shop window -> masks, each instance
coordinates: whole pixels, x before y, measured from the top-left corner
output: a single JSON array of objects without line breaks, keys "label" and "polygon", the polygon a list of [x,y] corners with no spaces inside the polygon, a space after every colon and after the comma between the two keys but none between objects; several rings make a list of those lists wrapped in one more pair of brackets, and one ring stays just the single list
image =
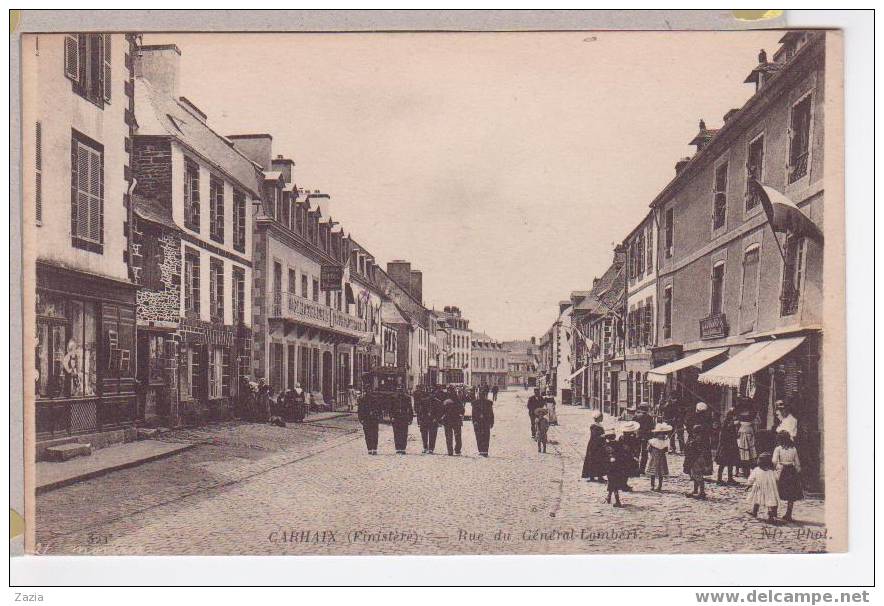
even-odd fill
[{"label": "shop window", "polygon": [[296,382],[296,346],[293,344],[287,344],[287,389],[293,389]]},{"label": "shop window", "polygon": [[310,350],[306,347],[303,346],[299,347],[300,372],[300,381],[302,384],[302,388],[306,391],[312,391],[311,384],[309,380],[309,354]]},{"label": "shop window", "polygon": [[66,397],[85,397],[98,395],[97,374],[97,339],[98,307],[96,303],[47,293],[37,292],[36,353],[35,359],[37,374],[35,389],[37,397],[47,398]]}]

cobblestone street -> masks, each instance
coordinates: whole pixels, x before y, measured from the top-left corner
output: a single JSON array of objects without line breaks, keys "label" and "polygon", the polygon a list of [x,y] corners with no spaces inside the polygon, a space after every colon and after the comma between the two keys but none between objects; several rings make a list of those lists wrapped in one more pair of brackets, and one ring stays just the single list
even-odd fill
[{"label": "cobblestone street", "polygon": [[[201,441],[197,447],[181,454],[39,495],[38,502],[38,540],[43,553],[134,554],[361,554],[715,552],[817,552],[825,549],[822,500],[808,499],[795,504],[795,524],[775,527],[747,517],[743,488],[710,486],[705,503],[684,497],[690,482],[680,473],[666,481],[663,493],[651,493],[646,477],[631,479],[635,492],[623,494],[624,507],[618,510],[604,503],[604,485],[579,481],[590,419],[588,410],[559,406],[559,425],[551,428],[549,453],[539,455],[530,436],[526,408],[527,392],[511,391],[499,394],[489,459],[478,458],[471,424],[464,425],[464,457],[445,457],[443,433],[435,456],[422,456],[417,425],[411,425],[408,456],[393,455],[391,428],[382,425],[379,456],[367,456],[354,416],[283,428],[233,424],[173,433],[168,439]],[[681,457],[672,456],[669,469],[681,472]]]}]

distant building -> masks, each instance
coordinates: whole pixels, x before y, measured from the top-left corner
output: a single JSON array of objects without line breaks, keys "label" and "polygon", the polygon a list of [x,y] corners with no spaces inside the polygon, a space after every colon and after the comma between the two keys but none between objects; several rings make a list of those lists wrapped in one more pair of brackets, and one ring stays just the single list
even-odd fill
[{"label": "distant building", "polygon": [[502,343],[503,347],[507,354],[508,386],[518,388],[529,388],[537,385],[537,362],[538,350],[536,338],[532,336],[531,340],[520,340],[506,341]]},{"label": "distant building", "polygon": [[469,320],[463,317],[460,309],[455,306],[445,306],[442,312],[436,312],[439,316],[437,335],[441,331],[445,343],[439,371],[442,383],[460,383],[471,384],[471,331],[469,327]]},{"label": "distant building", "polygon": [[473,332],[471,339],[472,370],[470,384],[474,386],[496,386],[500,389],[507,389],[508,363],[507,352],[502,343],[481,332]]}]

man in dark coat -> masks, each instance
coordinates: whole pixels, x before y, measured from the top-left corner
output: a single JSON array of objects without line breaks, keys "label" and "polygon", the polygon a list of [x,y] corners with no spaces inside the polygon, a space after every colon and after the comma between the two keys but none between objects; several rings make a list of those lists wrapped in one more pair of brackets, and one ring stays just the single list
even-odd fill
[{"label": "man in dark coat", "polygon": [[447,450],[449,456],[460,455],[462,447],[462,431],[463,417],[465,413],[465,409],[454,389],[450,389],[443,404],[443,418],[442,420],[445,432]]},{"label": "man in dark coat", "polygon": [[377,455],[379,424],[381,417],[381,410],[380,405],[374,397],[370,394],[366,394],[359,400],[358,407],[358,418],[362,425],[368,454],[373,455]]},{"label": "man in dark coat", "polygon": [[436,433],[438,429],[438,425],[433,417],[433,412],[431,403],[433,396],[425,387],[419,386],[414,393],[414,408],[417,421],[420,430],[424,454],[430,453],[435,446]]},{"label": "man in dark coat", "polygon": [[499,388],[496,384],[491,388],[491,392],[493,401],[496,401],[498,396]]},{"label": "man in dark coat", "polygon": [[493,402],[487,398],[487,393],[472,403],[472,421],[476,438],[478,452],[480,456],[488,457],[490,441],[490,433],[494,423]]},{"label": "man in dark coat", "polygon": [[643,403],[638,406],[638,411],[634,420],[639,423],[638,436],[640,450],[639,457],[639,474],[642,474],[646,468],[648,456],[648,440],[650,439],[655,423],[648,411],[649,407],[647,403]]},{"label": "man in dark coat", "polygon": [[393,396],[390,406],[390,414],[394,437],[394,441],[396,453],[404,455],[406,452],[408,433],[408,428],[414,417],[414,413],[410,396],[404,390],[400,390]]},{"label": "man in dark coat", "polygon": [[670,437],[670,452],[674,454],[677,453],[683,453],[685,444],[684,437],[684,413],[675,395],[671,395],[667,401],[663,409],[664,420],[673,427]]},{"label": "man in dark coat", "polygon": [[534,395],[528,398],[527,405],[531,426],[531,433],[532,439],[536,439],[536,418],[535,411],[545,405],[539,388],[534,388]]}]

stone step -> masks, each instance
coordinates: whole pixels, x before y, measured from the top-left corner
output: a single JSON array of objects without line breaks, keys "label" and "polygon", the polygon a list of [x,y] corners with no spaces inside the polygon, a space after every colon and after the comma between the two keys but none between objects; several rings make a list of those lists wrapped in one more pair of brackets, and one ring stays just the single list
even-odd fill
[{"label": "stone step", "polygon": [[85,443],[70,443],[53,446],[46,448],[45,455],[46,460],[51,461],[66,461],[79,456],[88,456],[92,454],[92,449],[91,444]]}]

